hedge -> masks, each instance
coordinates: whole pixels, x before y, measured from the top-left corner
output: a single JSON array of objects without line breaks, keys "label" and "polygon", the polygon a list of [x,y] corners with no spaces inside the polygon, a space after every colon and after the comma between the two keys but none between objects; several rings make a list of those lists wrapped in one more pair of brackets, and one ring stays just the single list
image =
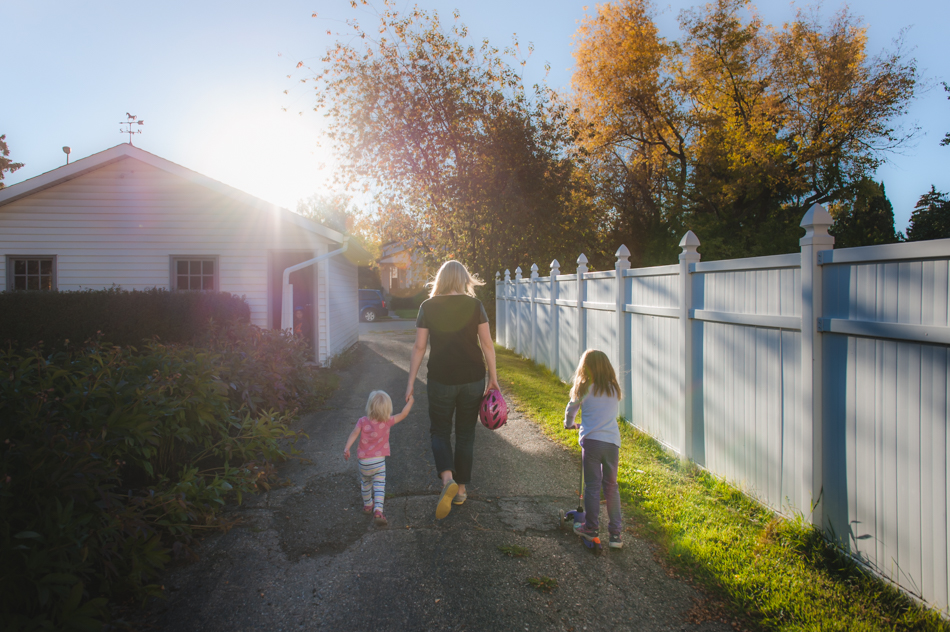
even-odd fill
[{"label": "hedge", "polygon": [[166,344],[150,341],[135,349],[91,341],[46,355],[36,348],[24,353],[0,350],[0,629],[13,631],[52,630],[98,630],[109,617],[109,601],[162,594],[155,581],[171,557],[188,557],[194,531],[229,527],[220,521],[219,510],[227,502],[269,487],[277,481],[275,463],[293,455],[292,443],[299,434],[288,427],[299,407],[306,407],[320,396],[322,370],[308,368],[306,343],[285,333],[238,322],[201,332],[200,345]]},{"label": "hedge", "polygon": [[226,293],[196,292],[172,292],[158,288],[141,291],[128,291],[113,289],[67,292],[0,292],[0,345],[17,349],[26,349],[40,344],[47,349],[61,349],[67,340],[76,343],[100,338],[118,346],[140,346],[143,340],[156,338],[164,343],[186,343],[195,339],[211,319],[219,323],[230,323],[238,320],[249,321],[251,311],[243,298]]}]

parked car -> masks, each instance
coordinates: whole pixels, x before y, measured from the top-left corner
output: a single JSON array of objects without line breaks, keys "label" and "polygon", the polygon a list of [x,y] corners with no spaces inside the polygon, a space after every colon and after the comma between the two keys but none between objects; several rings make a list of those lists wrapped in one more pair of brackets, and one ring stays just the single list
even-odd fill
[{"label": "parked car", "polygon": [[382,317],[388,315],[388,311],[381,291],[368,289],[359,289],[359,313],[361,321],[370,322],[375,321],[378,317]]}]

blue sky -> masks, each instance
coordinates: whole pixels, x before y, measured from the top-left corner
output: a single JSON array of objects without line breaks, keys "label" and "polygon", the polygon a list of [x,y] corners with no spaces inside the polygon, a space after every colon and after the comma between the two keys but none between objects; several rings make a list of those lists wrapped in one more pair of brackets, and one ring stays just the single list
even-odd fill
[{"label": "blue sky", "polygon": [[[136,146],[282,206],[295,209],[297,200],[329,189],[333,158],[320,144],[323,120],[312,111],[313,92],[294,68],[299,60],[314,67],[335,38],[325,33],[344,29],[343,20],[355,17],[369,24],[373,15],[351,9],[348,0],[297,1],[200,0],[135,3],[106,0],[1,0],[6,57],[0,102],[0,134],[6,134],[12,158],[27,165],[4,180],[8,186],[65,164],[62,146],[69,145],[72,161],[129,140],[118,131],[127,111],[146,121],[132,141]],[[916,199],[934,184],[939,190],[950,191],[950,147],[939,147],[939,141],[950,129],[950,102],[938,82],[950,80],[946,27],[950,22],[950,2],[865,0],[851,5],[867,21],[870,51],[881,51],[906,27],[905,40],[933,88],[919,96],[901,125],[921,127],[916,141],[888,159],[879,172],[894,206],[898,230],[905,228]],[[512,34],[536,47],[525,72],[529,83],[543,78],[545,61],[551,64],[550,86],[567,89],[570,81],[572,37],[585,13],[584,4],[571,0],[421,0],[420,8],[437,10],[447,20],[455,8],[477,42],[486,37],[499,48],[510,43]],[[658,2],[661,34],[672,39],[678,38],[677,13],[697,2]],[[795,15],[793,3],[759,1],[757,7],[767,23],[779,24]],[[827,0],[821,10],[828,16],[843,5]]]}]

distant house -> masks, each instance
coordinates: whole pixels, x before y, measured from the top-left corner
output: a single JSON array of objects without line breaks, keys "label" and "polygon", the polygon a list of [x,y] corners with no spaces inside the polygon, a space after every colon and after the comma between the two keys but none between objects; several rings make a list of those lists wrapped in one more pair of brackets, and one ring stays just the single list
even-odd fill
[{"label": "distant house", "polygon": [[406,296],[419,292],[428,280],[427,270],[419,253],[400,242],[390,242],[382,246],[382,255],[378,260],[380,279],[384,292],[389,295]]},{"label": "distant house", "polygon": [[[280,328],[282,312],[282,275],[285,268],[340,249],[344,235],[224,184],[128,144],[122,144],[18,184],[0,190],[0,289],[73,290],[119,287],[129,290],[155,287],[176,290],[224,291],[244,296],[250,307],[252,322],[264,328]],[[357,260],[369,255],[354,243],[343,253],[292,273],[293,307],[304,311],[317,362],[322,363],[352,345],[358,338]]]}]

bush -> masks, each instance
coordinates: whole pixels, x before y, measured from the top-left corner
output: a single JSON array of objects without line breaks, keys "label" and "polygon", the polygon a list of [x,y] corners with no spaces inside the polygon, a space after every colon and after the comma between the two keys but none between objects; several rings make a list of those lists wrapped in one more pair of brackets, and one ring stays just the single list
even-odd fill
[{"label": "bush", "polygon": [[0,616],[10,629],[96,629],[107,614],[107,599],[116,596],[142,596],[159,592],[152,582],[172,556],[187,556],[194,530],[221,528],[217,513],[230,497],[240,501],[243,494],[269,488],[275,477],[274,463],[292,454],[282,440],[298,436],[288,426],[291,412],[316,390],[307,382],[304,343],[280,332],[265,332],[241,322],[216,327],[202,335],[207,347],[148,343],[139,351],[96,341],[45,356],[38,352],[0,351]]},{"label": "bush", "polygon": [[415,295],[405,297],[393,296],[388,307],[393,310],[412,309],[418,309],[422,302],[428,298],[428,291],[424,289]]},{"label": "bush", "polygon": [[221,354],[220,369],[221,380],[230,386],[229,395],[234,406],[246,405],[252,412],[262,408],[272,408],[284,412],[297,408],[308,409],[316,403],[321,395],[315,388],[312,372],[306,363],[314,357],[307,342],[302,339],[289,336],[280,330],[262,329],[244,321],[221,325],[212,323],[198,339],[197,344]]},{"label": "bush", "polygon": [[100,331],[103,339],[120,346],[137,346],[145,339],[155,338],[170,343],[189,343],[203,331],[210,319],[220,323],[229,323],[241,320],[249,322],[250,310],[243,298],[226,293],[198,292],[171,292],[158,288],[142,291],[126,291],[115,288],[106,290],[90,290],[75,292],[0,292],[0,343],[25,350],[42,342],[47,349],[61,349],[66,340],[78,342],[96,338]]}]

